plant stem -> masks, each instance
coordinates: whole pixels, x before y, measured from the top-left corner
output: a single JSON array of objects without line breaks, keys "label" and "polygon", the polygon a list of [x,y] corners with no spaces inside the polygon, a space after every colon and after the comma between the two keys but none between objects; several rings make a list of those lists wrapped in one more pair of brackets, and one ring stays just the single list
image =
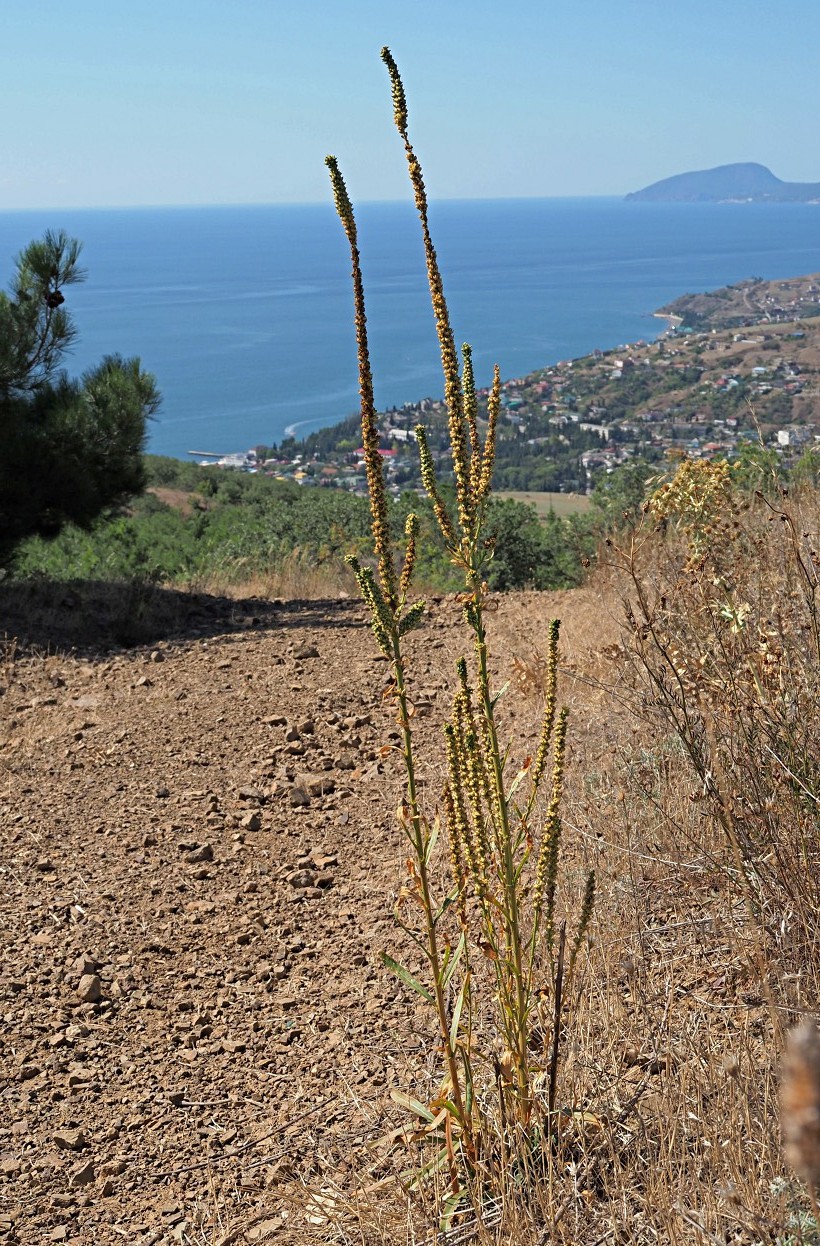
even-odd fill
[{"label": "plant stem", "polygon": [[481,589],[477,574],[472,573],[470,578],[475,608],[474,621],[479,680],[479,696],[487,727],[487,734],[498,810],[500,843],[503,869],[504,909],[508,963],[511,959],[515,993],[515,1010],[512,1031],[520,1109],[525,1121],[530,1117],[531,1103],[528,1062],[527,1023],[528,1005],[522,951],[519,904],[509,822],[509,809],[505,791],[503,769],[490,690],[485,626],[480,597]]},{"label": "plant stem", "polygon": [[456,1056],[450,1036],[448,1012],[442,984],[441,962],[428,869],[426,845],[416,783],[412,735],[403,662],[398,634],[393,632],[393,664],[400,725],[402,731],[408,802],[410,813],[410,836],[417,863],[425,921],[427,944],[426,949],[431,968],[440,1033],[452,1088],[453,1102],[457,1111],[468,1159],[474,1160],[475,1153],[471,1122],[465,1110]]}]

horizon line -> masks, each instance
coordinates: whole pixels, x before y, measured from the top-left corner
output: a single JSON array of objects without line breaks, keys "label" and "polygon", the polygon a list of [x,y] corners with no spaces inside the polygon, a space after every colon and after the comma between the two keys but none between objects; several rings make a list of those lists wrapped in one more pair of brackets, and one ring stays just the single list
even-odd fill
[{"label": "horizon line", "polygon": [[[85,211],[130,211],[289,207],[329,207],[335,211],[332,198],[325,199],[294,200],[156,203],[102,204],[56,204],[37,206],[0,206],[0,214]],[[430,203],[533,202],[548,200],[607,199],[625,199],[625,194],[618,192],[599,193],[593,194],[454,196],[437,196],[430,199]],[[410,198],[366,198],[358,201],[358,206],[405,204],[410,207],[414,206]]]}]

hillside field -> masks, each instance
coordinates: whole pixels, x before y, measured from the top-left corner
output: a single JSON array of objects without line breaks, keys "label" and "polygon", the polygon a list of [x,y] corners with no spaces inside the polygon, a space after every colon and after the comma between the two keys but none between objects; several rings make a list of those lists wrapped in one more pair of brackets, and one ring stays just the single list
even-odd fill
[{"label": "hillside field", "polygon": [[543,519],[553,513],[560,518],[576,514],[584,514],[589,510],[590,502],[586,496],[577,494],[554,492],[500,491],[494,495],[502,500],[508,498],[524,504],[534,506],[539,518]]},{"label": "hillside field", "polygon": [[[427,1105],[439,1094],[437,1043],[431,1009],[383,965],[385,951],[422,974],[421,956],[391,915],[408,885],[407,845],[396,817],[404,782],[389,667],[378,657],[362,605],[348,590],[305,578],[287,597],[238,587],[227,597],[155,586],[116,601],[103,585],[0,584],[5,637],[0,648],[0,907],[6,940],[0,966],[5,1117],[0,1123],[0,1239],[16,1246],[57,1241],[137,1246],[435,1242],[435,1190],[407,1197],[408,1176],[429,1162],[431,1143],[409,1127],[406,1095]],[[488,616],[491,675],[509,772],[526,774],[542,721],[548,619],[560,616],[559,699],[570,711],[557,910],[573,919],[590,868],[596,875],[595,910],[561,1014],[557,1128],[542,1177],[457,1240],[483,1245],[817,1242],[805,1190],[781,1158],[777,1082],[786,1029],[818,1002],[817,676],[817,497],[732,499],[713,511],[711,544],[692,562],[690,536],[668,519],[700,478],[664,492],[665,522],[616,539],[586,584],[563,592],[494,594]],[[437,594],[406,644],[421,794],[432,818],[442,806],[442,723],[450,717],[456,658],[471,651],[457,594]],[[125,646],[94,632],[107,609],[140,621],[141,638]],[[499,1036],[478,1021],[475,1048],[499,1058]],[[450,866],[444,834],[430,862],[446,889]]]}]

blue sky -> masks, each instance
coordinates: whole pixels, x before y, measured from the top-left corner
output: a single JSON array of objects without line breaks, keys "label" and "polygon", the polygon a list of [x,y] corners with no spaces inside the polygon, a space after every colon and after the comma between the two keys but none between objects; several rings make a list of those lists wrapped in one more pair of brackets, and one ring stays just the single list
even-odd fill
[{"label": "blue sky", "polygon": [[402,70],[410,103],[411,129],[433,198],[621,194],[676,172],[736,161],[759,160],[785,180],[820,181],[820,76],[817,71],[820,4],[815,0],[512,0],[179,0],[2,0],[0,100],[0,209],[83,206],[318,201],[328,197],[323,157],[330,150],[338,156],[355,200],[392,199],[406,196],[402,156],[392,125],[386,74],[377,53],[389,44]]}]

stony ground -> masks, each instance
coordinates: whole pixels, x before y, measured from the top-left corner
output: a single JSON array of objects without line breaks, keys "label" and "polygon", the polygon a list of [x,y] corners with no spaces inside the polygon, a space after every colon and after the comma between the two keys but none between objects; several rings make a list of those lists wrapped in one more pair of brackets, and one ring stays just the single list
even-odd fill
[{"label": "stony ground", "polygon": [[[390,1128],[388,1091],[405,1086],[429,1057],[430,1020],[380,965],[379,951],[397,946],[391,904],[403,870],[404,846],[394,816],[401,776],[385,663],[378,661],[359,605],[348,600],[230,604],[198,600],[180,634],[135,647],[45,651],[8,643],[0,667],[0,897],[4,943],[0,971],[3,1106],[0,1122],[0,1242],[158,1243],[264,1240],[284,1226],[277,1190],[301,1173],[378,1172],[378,1139]],[[434,602],[427,627],[411,643],[420,742],[435,744],[454,661],[464,645],[457,604],[447,599]],[[552,594],[506,599],[492,621],[501,678],[515,677],[514,658],[529,661],[543,639],[546,619],[579,596]],[[525,697],[510,698],[509,718],[527,720],[533,712]],[[438,779],[435,763],[425,775],[434,800]],[[609,639],[602,625],[591,648]]]}]

